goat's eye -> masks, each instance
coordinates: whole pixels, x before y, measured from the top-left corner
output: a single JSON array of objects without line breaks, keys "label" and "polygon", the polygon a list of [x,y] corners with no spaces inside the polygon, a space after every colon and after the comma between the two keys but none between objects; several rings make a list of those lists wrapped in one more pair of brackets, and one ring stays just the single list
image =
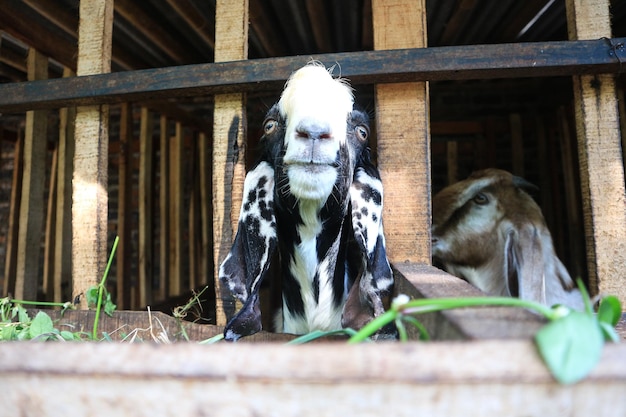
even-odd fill
[{"label": "goat's eye", "polygon": [[481,205],[486,205],[489,201],[488,197],[483,193],[477,193],[473,198],[473,200],[476,204]]},{"label": "goat's eye", "polygon": [[269,119],[265,121],[264,126],[264,133],[266,134],[270,134],[274,132],[277,128],[278,126],[278,122],[273,119]]},{"label": "goat's eye", "polygon": [[364,125],[360,125],[355,127],[355,132],[358,139],[362,141],[366,141],[368,139],[369,133],[369,129]]}]

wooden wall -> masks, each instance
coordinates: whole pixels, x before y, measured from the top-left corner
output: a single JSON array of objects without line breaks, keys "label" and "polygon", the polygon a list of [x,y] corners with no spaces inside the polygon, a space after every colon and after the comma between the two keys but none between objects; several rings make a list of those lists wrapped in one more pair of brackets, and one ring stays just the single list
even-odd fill
[{"label": "wooden wall", "polygon": [[[305,62],[301,56],[246,61],[248,1],[242,0],[236,8],[218,3],[214,63],[178,67],[174,78],[170,68],[109,74],[112,0],[104,1],[81,1],[77,77],[66,71],[66,78],[41,81],[35,93],[26,82],[0,85],[0,112],[28,112],[14,143],[14,165],[3,291],[19,297],[54,299],[74,298],[101,279],[113,236],[121,236],[111,288],[122,308],[142,308],[214,283],[215,265],[224,258],[233,236],[246,160],[248,92],[274,94],[291,72]],[[626,300],[623,271],[626,264],[626,204],[624,198],[624,170],[615,74],[623,70],[623,49],[610,50],[610,29],[607,0],[594,0],[592,5],[574,0],[567,0],[571,41],[534,44],[492,45],[426,49],[424,2],[372,1],[375,51],[320,55],[323,62],[342,62],[342,73],[356,85],[374,85],[378,158],[385,183],[386,226],[391,260],[430,263],[430,193],[442,184],[440,167],[445,166],[445,182],[462,178],[468,165],[463,163],[467,142],[448,138],[478,134],[481,138],[471,144],[485,159],[473,161],[477,167],[498,163],[494,148],[503,127],[511,148],[510,170],[526,175],[529,164],[524,152],[528,131],[535,138],[540,182],[548,171],[553,172],[556,153],[564,186],[551,183],[543,189],[565,197],[547,212],[570,259],[574,274],[587,274],[592,293],[611,292]],[[430,124],[429,82],[470,79],[558,76],[572,78],[574,96],[569,106],[555,108],[549,116],[516,112],[472,123]],[[211,97],[212,121],[199,120],[157,99],[172,97],[184,100],[203,95]],[[33,80],[46,77],[39,70],[48,60],[34,49],[27,64]],[[234,306],[218,287],[210,289],[218,295],[218,322],[223,322]],[[585,263],[579,245],[570,247],[566,234],[585,236]],[[59,132],[51,135],[46,124],[53,111]],[[116,191],[115,205],[109,204]]]}]

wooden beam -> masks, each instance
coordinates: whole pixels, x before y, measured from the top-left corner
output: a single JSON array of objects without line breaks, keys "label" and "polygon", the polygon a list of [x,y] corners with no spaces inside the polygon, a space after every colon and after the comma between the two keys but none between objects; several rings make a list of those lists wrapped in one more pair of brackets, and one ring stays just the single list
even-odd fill
[{"label": "wooden beam", "polygon": [[152,69],[79,77],[72,80],[57,79],[27,83],[8,83],[0,86],[0,112],[15,112],[41,108],[55,108],[73,105],[116,103],[130,101],[265,90],[279,90],[291,73],[311,59],[342,64],[342,76],[350,79],[352,84],[391,83],[401,82],[529,77],[626,72],[626,66],[619,64],[626,60],[626,48],[613,49],[611,44],[626,43],[626,38],[594,40],[445,47],[384,50],[250,60],[244,60]]},{"label": "wooden beam", "polygon": [[138,274],[139,304],[142,308],[151,304],[153,300],[152,286],[153,276],[153,198],[154,181],[153,168],[153,136],[152,116],[147,108],[141,107],[140,129],[139,176],[139,222],[138,231],[139,235],[138,256]]},{"label": "wooden beam", "polygon": [[[64,297],[63,288],[64,283],[71,285],[72,281],[71,259],[72,253],[72,224],[71,215],[72,193],[73,160],[75,151],[74,140],[74,125],[76,108],[64,108],[59,110],[59,134],[58,157],[58,168],[57,181],[58,187],[56,205],[56,214],[54,268],[53,274],[54,286],[53,301],[62,302]],[[66,67],[63,74],[66,78],[75,76],[74,72]]]},{"label": "wooden beam", "polygon": [[45,301],[52,301],[54,296],[54,279],[53,275],[55,260],[54,256],[56,245],[56,216],[57,214],[56,205],[58,189],[57,179],[58,173],[58,160],[59,154],[58,143],[52,151],[52,158],[50,168],[50,175],[48,189],[48,194],[47,207],[45,219],[43,270],[42,276],[43,280],[42,287]]},{"label": "wooden beam", "polygon": [[169,251],[170,219],[170,185],[170,157],[169,153],[170,139],[168,129],[168,121],[166,115],[160,115],[160,122],[159,155],[159,236],[160,251],[159,262],[159,285],[155,295],[155,299],[160,301],[166,298],[167,291],[170,272]]},{"label": "wooden beam", "polygon": [[205,285],[213,285],[213,270],[214,266],[213,247],[213,233],[211,188],[212,186],[211,163],[211,154],[212,142],[208,136],[204,133],[199,133],[199,159],[200,181],[200,189],[202,236],[202,250],[201,254],[202,260],[201,280],[200,284]]},{"label": "wooden beam", "polygon": [[518,113],[511,113],[509,116],[509,124],[511,140],[511,145],[512,173],[517,176],[524,177],[524,146],[523,129],[521,115]]},{"label": "wooden beam", "polygon": [[[77,108],[75,128],[76,135],[74,165],[72,217],[73,237],[72,245],[73,277],[73,299],[101,281],[108,253],[107,235],[108,229],[108,196],[107,192],[108,180],[108,127],[109,111],[108,106],[95,105]],[[110,72],[112,30],[113,22],[113,0],[82,0],[80,4],[80,15],[77,76]],[[87,308],[85,297],[81,297],[80,308]]]},{"label": "wooden beam", "polygon": [[133,190],[133,148],[134,144],[133,137],[133,106],[129,103],[124,103],[120,106],[119,135],[118,168],[117,233],[119,240],[116,257],[116,275],[117,305],[120,310],[132,308],[134,299],[131,295],[132,291],[131,275],[132,253],[132,232],[133,204],[132,200]]},{"label": "wooden beam", "polygon": [[[413,261],[429,264],[431,260],[430,241],[431,208],[430,203],[430,138],[428,112],[429,103],[427,82],[413,83],[377,84],[375,88],[377,117],[378,158],[384,189],[384,222],[389,260],[393,262]],[[401,0],[373,0],[374,49],[426,48],[426,16],[425,1]],[[409,119],[412,123],[398,123]]]},{"label": "wooden beam", "polygon": [[13,161],[13,175],[11,185],[11,192],[9,210],[9,218],[6,242],[6,251],[4,275],[4,294],[15,294],[18,242],[19,220],[24,166],[23,157],[24,139],[21,132],[18,132],[13,151],[14,156]]},{"label": "wooden beam", "polygon": [[175,136],[170,139],[169,145],[169,178],[170,182],[169,187],[170,194],[169,211],[169,223],[170,227],[169,236],[169,278],[168,295],[169,297],[180,295],[182,290],[183,270],[183,217],[184,194],[183,169],[183,144],[184,140],[182,123],[176,122]]},{"label": "wooden beam", "polygon": [[[244,93],[239,92],[230,94],[219,94],[215,96],[213,144],[213,204],[214,265],[219,266],[230,249],[236,231],[238,214],[242,196],[245,173],[245,148],[246,144],[245,101]],[[218,0],[216,4],[216,25],[215,62],[245,60],[248,53],[248,17],[249,9],[248,0],[239,0],[235,2],[227,0]],[[234,312],[234,300],[227,290],[223,290],[217,276],[218,268],[215,268],[216,324],[225,325],[227,320]]]},{"label": "wooden beam", "polygon": [[[626,277],[623,272],[626,268],[626,204],[625,185],[619,122],[618,105],[616,95],[616,77],[611,74],[573,76],[576,121],[586,242],[590,289],[592,293],[609,293],[618,296],[626,309]],[[611,37],[610,10],[610,0],[566,0],[569,36],[572,40],[607,37]],[[615,53],[622,48],[615,48]]]},{"label": "wooden beam", "polygon": [[[39,259],[42,240],[42,231],[47,144],[47,111],[29,111],[26,116],[23,177],[19,218],[17,262],[16,269],[15,298],[26,300],[36,300],[40,281],[39,272],[39,262],[33,261]],[[48,70],[48,58],[32,48],[29,50],[27,63],[29,80],[42,79],[47,78]]]}]

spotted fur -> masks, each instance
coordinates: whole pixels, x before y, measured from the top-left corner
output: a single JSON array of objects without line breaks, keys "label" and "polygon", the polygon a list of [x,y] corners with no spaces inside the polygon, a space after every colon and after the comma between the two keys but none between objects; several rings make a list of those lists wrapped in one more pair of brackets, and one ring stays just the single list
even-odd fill
[{"label": "spotted fur", "polygon": [[333,330],[345,327],[359,327],[383,312],[383,298],[388,295],[393,284],[391,269],[387,260],[382,225],[383,192],[379,174],[371,160],[368,146],[369,122],[366,114],[354,109],[351,88],[343,81],[333,78],[325,68],[315,64],[306,66],[294,73],[286,85],[280,101],[269,110],[264,123],[263,150],[259,163],[247,174],[238,230],[232,249],[220,268],[219,278],[243,304],[243,308],[230,320],[225,332],[226,339],[233,340],[259,331],[261,327],[258,293],[260,284],[268,270],[272,253],[277,249],[282,281],[282,313],[277,321],[279,330],[300,335],[315,330]]}]

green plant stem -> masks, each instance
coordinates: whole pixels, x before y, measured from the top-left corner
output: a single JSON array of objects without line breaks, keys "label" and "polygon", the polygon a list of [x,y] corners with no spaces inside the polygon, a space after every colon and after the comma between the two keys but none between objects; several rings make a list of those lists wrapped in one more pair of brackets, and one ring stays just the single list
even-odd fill
[{"label": "green plant stem", "polygon": [[394,321],[404,315],[420,314],[451,309],[482,306],[519,307],[530,309],[544,316],[549,320],[553,320],[559,317],[559,313],[552,309],[536,302],[516,298],[504,297],[475,297],[471,298],[438,298],[411,300],[403,304],[397,306],[393,306],[390,310],[375,318],[349,339],[348,343],[352,344],[361,342],[368,338],[381,328]]},{"label": "green plant stem", "polygon": [[100,314],[101,310],[102,302],[106,279],[108,275],[118,244],[119,240],[119,236],[116,236],[113,245],[108,261],[107,265],[104,272],[103,277],[101,281],[98,285],[98,298],[95,317],[94,322],[92,334],[92,339],[95,340],[97,339],[97,332]]},{"label": "green plant stem", "polygon": [[34,301],[30,301],[22,300],[10,299],[9,301],[14,304],[29,305],[41,306],[54,307],[65,307],[67,303],[68,302],[56,302]]}]

